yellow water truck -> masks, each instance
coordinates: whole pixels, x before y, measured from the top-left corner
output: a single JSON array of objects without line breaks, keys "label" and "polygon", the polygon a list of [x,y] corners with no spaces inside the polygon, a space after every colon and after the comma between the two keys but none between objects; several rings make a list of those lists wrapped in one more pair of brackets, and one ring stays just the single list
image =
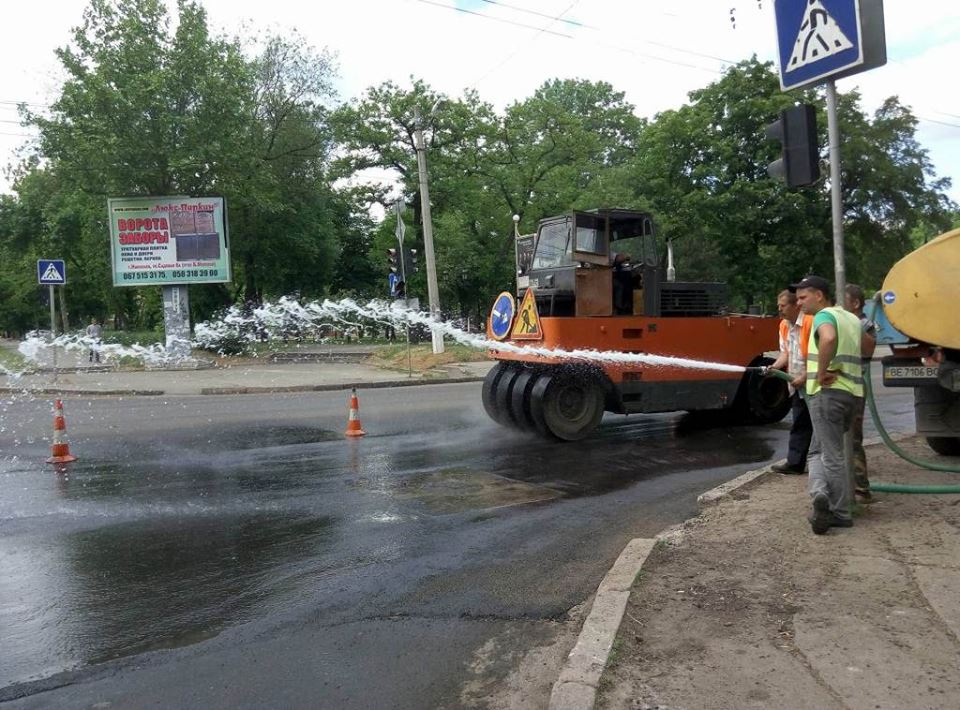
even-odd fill
[{"label": "yellow water truck", "polygon": [[[888,341],[892,354],[882,359],[883,382],[886,386],[914,388],[917,433],[923,435],[933,450],[944,455],[960,455],[960,228],[939,236],[898,261],[889,272],[878,295],[885,318],[903,337],[894,336]],[[885,342],[881,326],[878,341]]]}]

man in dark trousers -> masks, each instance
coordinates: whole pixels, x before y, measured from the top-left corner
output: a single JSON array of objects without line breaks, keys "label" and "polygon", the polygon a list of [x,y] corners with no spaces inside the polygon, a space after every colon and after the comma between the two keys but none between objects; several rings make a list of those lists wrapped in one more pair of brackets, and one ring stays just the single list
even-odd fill
[{"label": "man in dark trousers", "polygon": [[780,474],[799,475],[804,473],[813,431],[805,396],[807,345],[814,318],[802,313],[795,292],[788,289],[777,295],[778,311],[781,317],[779,342],[780,354],[770,368],[785,370],[791,375],[792,380],[790,384],[792,423],[789,436],[788,455],[785,463],[772,465],[772,469]]}]

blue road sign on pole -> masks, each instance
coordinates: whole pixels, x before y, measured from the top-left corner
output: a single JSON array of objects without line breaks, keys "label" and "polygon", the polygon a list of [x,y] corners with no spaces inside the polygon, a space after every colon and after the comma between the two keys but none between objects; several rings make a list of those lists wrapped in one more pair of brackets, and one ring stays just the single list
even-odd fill
[{"label": "blue road sign on pole", "polygon": [[815,84],[840,74],[854,73],[865,62],[863,30],[860,0],[775,0],[774,6],[776,22],[781,88],[787,90]]},{"label": "blue road sign on pole", "polygon": [[38,259],[37,266],[38,283],[41,285],[64,285],[66,282],[66,277],[65,264],[64,260],[54,260]]},{"label": "blue road sign on pole", "polygon": [[489,323],[490,331],[493,337],[498,340],[504,340],[510,332],[510,328],[515,314],[515,302],[511,293],[507,292],[502,292],[498,297],[491,310]]}]

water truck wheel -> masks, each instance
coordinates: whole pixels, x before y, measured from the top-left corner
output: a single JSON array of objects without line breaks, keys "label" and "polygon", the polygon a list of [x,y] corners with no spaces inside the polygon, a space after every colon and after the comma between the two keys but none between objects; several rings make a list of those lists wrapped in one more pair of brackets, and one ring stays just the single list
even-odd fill
[{"label": "water truck wheel", "polygon": [[926,437],[926,442],[933,451],[941,455],[950,456],[956,456],[960,455],[960,438],[956,437]]},{"label": "water truck wheel", "polygon": [[538,379],[531,393],[530,410],[539,431],[565,441],[575,441],[586,437],[596,429],[602,418],[605,406],[605,394],[601,383],[595,378],[583,373],[556,373],[552,375],[545,375]]}]

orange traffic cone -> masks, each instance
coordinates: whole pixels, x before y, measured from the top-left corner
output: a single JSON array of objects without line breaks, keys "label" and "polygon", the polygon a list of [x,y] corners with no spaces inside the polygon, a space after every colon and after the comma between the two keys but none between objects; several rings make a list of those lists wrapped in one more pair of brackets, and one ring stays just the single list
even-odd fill
[{"label": "orange traffic cone", "polygon": [[347,427],[345,434],[348,437],[357,437],[364,436],[366,432],[363,430],[359,415],[359,406],[356,388],[352,388],[349,416]]},{"label": "orange traffic cone", "polygon": [[69,445],[66,439],[66,429],[62,401],[57,399],[54,406],[54,430],[52,448],[52,455],[46,461],[47,463],[60,464],[76,461],[77,457],[70,454]]}]

